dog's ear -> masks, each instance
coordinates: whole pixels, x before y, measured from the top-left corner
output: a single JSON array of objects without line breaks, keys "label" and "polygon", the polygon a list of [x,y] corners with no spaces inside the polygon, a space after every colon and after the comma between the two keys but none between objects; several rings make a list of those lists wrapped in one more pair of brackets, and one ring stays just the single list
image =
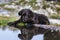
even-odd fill
[{"label": "dog's ear", "polygon": [[21,16],[23,13],[24,12],[28,12],[30,14],[34,13],[29,9],[23,9],[17,13],[19,14],[17,15]]},{"label": "dog's ear", "polygon": [[22,10],[18,12],[18,15],[21,16],[23,12],[23,10]]},{"label": "dog's ear", "polygon": [[21,14],[20,10],[18,13],[19,17]]}]

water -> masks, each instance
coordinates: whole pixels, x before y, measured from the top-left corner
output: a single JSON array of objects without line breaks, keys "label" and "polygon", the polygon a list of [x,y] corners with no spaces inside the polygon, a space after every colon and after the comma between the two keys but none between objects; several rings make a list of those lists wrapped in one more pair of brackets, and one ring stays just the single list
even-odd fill
[{"label": "water", "polygon": [[43,34],[39,34],[41,35],[37,35],[32,38],[32,40],[43,40]]},{"label": "water", "polygon": [[4,32],[1,28],[0,31],[0,40],[19,40],[18,36],[17,38],[18,32],[14,32],[8,29],[4,30]]},{"label": "water", "polygon": [[[49,30],[45,30],[45,29],[38,29],[38,30],[36,29],[35,31],[33,31],[34,34],[33,34],[33,37],[31,38],[31,40],[60,40],[60,32],[55,32],[55,31],[51,32]],[[14,28],[10,28],[8,26],[5,28],[5,30],[3,30],[3,28],[0,28],[0,40],[21,40],[22,39],[22,40],[27,40],[26,38],[26,35],[25,36],[22,34],[23,36],[20,36],[20,38],[18,37],[19,34],[21,34],[20,30],[16,30],[14,31]],[[27,34],[28,36],[27,38],[28,38],[28,40],[30,40],[29,35],[32,35],[30,32],[32,31],[29,31],[29,29],[27,31],[30,34]],[[24,31],[25,32],[26,30]],[[20,39],[20,38],[22,38]],[[0,26],[1,27],[1,26]],[[44,34],[43,34],[44,33]]]},{"label": "water", "polygon": [[[21,32],[19,30],[15,31],[8,30],[10,29],[8,28],[4,29],[6,30],[2,30],[0,27],[0,40],[22,40],[18,38],[18,34]],[[33,36],[32,40],[43,40],[43,34],[41,34]]]}]

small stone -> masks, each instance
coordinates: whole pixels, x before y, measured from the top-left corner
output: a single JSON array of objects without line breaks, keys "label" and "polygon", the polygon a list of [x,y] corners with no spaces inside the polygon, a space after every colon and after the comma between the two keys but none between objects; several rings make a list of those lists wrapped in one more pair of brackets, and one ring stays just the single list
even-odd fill
[{"label": "small stone", "polygon": [[51,30],[52,33],[54,30]]}]

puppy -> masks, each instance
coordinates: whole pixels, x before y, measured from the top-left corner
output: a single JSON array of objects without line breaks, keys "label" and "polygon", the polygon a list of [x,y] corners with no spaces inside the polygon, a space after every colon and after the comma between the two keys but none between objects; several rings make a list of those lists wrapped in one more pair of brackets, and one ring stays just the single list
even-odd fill
[{"label": "puppy", "polygon": [[11,26],[12,25],[16,27],[17,27],[17,23],[23,22],[31,24],[42,24],[47,25],[45,24],[49,25],[50,23],[47,17],[48,16],[46,16],[42,14],[38,14],[34,12],[29,9],[22,9],[22,10],[18,12],[18,15],[22,17],[18,20],[13,22],[11,22],[7,24]]},{"label": "puppy", "polygon": [[42,14],[38,14],[33,12],[29,9],[22,9],[18,14],[20,15],[18,16],[22,16],[21,17],[20,21],[29,23],[38,24],[50,24],[49,20],[48,20],[47,16],[46,16]]}]

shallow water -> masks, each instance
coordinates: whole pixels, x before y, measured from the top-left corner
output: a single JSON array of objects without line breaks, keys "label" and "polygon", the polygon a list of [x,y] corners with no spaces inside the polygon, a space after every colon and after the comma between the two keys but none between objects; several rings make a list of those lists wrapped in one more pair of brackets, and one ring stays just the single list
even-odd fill
[{"label": "shallow water", "polygon": [[19,38],[17,36],[19,31],[15,32],[12,31],[8,29],[4,30],[0,29],[0,40],[19,40]]},{"label": "shallow water", "polygon": [[[5,30],[0,29],[0,40],[22,40],[18,38],[18,34],[21,32],[19,30],[15,31],[12,31],[8,29],[10,28],[6,28]],[[41,34],[33,36],[32,40],[43,40],[43,34]]]}]

